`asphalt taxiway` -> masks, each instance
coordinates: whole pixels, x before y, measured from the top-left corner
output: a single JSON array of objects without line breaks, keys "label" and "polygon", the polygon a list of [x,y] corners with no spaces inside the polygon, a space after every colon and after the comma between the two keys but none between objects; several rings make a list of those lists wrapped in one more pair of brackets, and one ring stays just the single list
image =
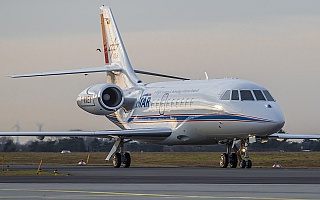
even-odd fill
[{"label": "asphalt taxiway", "polygon": [[313,184],[314,185],[294,184],[286,185],[278,184],[243,184],[239,183],[235,184],[99,184],[75,183],[71,184],[65,183],[56,184],[48,183],[35,183],[27,184],[23,183],[11,184],[6,184],[0,183],[0,199],[83,199],[87,200],[89,199],[136,200],[157,200],[180,199],[204,199],[253,200],[286,200],[319,199],[320,192],[319,185]]},{"label": "asphalt taxiway", "polygon": [[[43,166],[43,170],[53,172],[56,168],[60,174],[65,174],[62,176],[3,176],[0,179],[0,183],[80,183],[125,183],[148,184],[233,184],[237,183],[248,184],[320,184],[320,169],[272,169],[274,168],[266,169],[255,168],[249,169],[242,169],[238,168],[234,169],[226,168],[227,169],[215,168],[186,168],[150,167],[115,168],[104,166]],[[11,170],[35,170],[36,173],[37,166],[25,166],[11,166]],[[65,175],[69,173],[69,177]]]},{"label": "asphalt taxiway", "polygon": [[[307,199],[319,199],[320,193],[320,169],[258,169],[256,168],[248,169],[193,168],[143,167],[121,168],[117,169],[105,166],[43,166],[42,169],[46,171],[53,172],[56,168],[62,176],[0,176],[0,199],[113,199],[118,200],[131,199],[135,200],[146,199],[229,199],[266,199],[270,200]],[[9,167],[12,170],[34,170],[36,174],[37,166],[19,165]]]}]

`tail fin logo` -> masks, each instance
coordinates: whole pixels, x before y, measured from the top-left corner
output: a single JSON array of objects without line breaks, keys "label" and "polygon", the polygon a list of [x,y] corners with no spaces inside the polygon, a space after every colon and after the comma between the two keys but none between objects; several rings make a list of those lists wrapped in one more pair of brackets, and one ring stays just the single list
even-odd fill
[{"label": "tail fin logo", "polygon": [[110,55],[113,59],[117,59],[118,57],[117,48],[118,50],[119,44],[120,43],[116,43],[116,37],[114,41],[111,45],[110,43],[110,50],[109,48],[110,54]]},{"label": "tail fin logo", "polygon": [[109,81],[111,83],[115,83],[122,88],[127,88],[132,87],[136,85],[142,81],[136,76],[136,75],[131,65],[127,54],[120,35],[115,21],[110,8],[102,6],[100,7],[101,11],[100,16],[102,32],[103,44],[104,45],[105,63],[108,65],[116,65],[122,68],[122,72],[116,75],[112,73],[108,73]]}]

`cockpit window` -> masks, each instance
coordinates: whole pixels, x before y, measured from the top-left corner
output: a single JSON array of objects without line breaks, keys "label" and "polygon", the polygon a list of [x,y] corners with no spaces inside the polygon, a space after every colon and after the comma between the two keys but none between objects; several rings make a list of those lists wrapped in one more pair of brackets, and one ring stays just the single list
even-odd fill
[{"label": "cockpit window", "polygon": [[240,90],[241,98],[242,102],[244,100],[254,101],[254,98],[250,90]]},{"label": "cockpit window", "polygon": [[265,96],[268,101],[276,101],[274,99],[271,95],[267,90],[263,90],[263,92]]},{"label": "cockpit window", "polygon": [[232,90],[231,100],[239,100],[239,95],[238,90]]},{"label": "cockpit window", "polygon": [[261,91],[259,90],[253,90],[253,92],[255,96],[257,101],[266,101],[266,100]]},{"label": "cockpit window", "polygon": [[221,97],[221,100],[230,100],[230,96],[231,96],[231,100],[240,100],[240,95],[241,97],[241,101],[275,101],[273,97],[271,95],[267,90],[226,90]]},{"label": "cockpit window", "polygon": [[221,100],[230,100],[230,92],[232,91],[228,90],[223,94],[223,97],[222,95]]}]

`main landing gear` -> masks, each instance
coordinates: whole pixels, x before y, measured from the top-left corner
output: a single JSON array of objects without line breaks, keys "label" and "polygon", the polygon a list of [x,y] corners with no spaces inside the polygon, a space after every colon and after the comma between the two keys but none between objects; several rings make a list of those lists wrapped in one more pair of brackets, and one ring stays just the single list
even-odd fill
[{"label": "main landing gear", "polygon": [[[115,139],[117,140],[116,141],[108,155],[106,159],[107,161],[110,160],[110,159],[113,154],[113,165],[115,168],[119,168],[122,164],[124,168],[129,168],[131,163],[131,156],[129,152],[125,152],[124,149],[124,139],[123,139],[119,137]],[[118,150],[119,148],[119,152],[115,152]]]},{"label": "main landing gear", "polygon": [[[249,143],[248,140],[240,140],[240,150],[236,145],[237,140],[235,139],[232,141],[227,141],[226,144],[226,153],[221,154],[220,161],[220,167],[223,168],[227,168],[229,164],[230,166],[230,168],[236,168],[238,164],[238,160],[239,162],[239,167],[242,168],[251,168],[252,166],[252,161],[249,159],[248,148]],[[234,150],[234,153],[231,153],[232,149]],[[244,156],[244,159],[242,159],[242,156]]]}]

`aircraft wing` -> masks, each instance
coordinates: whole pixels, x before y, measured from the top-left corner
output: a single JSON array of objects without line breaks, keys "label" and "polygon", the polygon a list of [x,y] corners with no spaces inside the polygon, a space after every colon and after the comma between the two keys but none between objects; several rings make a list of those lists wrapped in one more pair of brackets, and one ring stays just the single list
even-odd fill
[{"label": "aircraft wing", "polygon": [[77,137],[86,136],[104,138],[113,137],[118,136],[116,137],[129,138],[127,139],[133,138],[131,139],[138,138],[148,138],[163,137],[167,137],[171,135],[172,131],[171,129],[163,128],[159,129],[153,128],[147,128],[145,129],[136,129],[116,130],[112,130],[90,131],[77,131],[55,132],[0,132],[0,136],[44,136],[65,137]]},{"label": "aircraft wing", "polygon": [[28,77],[47,76],[60,75],[79,74],[84,74],[102,72],[116,71],[120,71],[123,69],[118,66],[112,65],[105,65],[107,66],[92,68],[85,68],[79,69],[67,70],[48,72],[44,72],[27,74],[11,75],[9,75],[9,77],[14,78],[24,78]]},{"label": "aircraft wing", "polygon": [[315,134],[309,135],[311,134],[306,135],[302,134],[287,134],[279,133],[275,133],[273,134],[268,136],[268,137],[280,139],[320,139],[320,134]]}]

